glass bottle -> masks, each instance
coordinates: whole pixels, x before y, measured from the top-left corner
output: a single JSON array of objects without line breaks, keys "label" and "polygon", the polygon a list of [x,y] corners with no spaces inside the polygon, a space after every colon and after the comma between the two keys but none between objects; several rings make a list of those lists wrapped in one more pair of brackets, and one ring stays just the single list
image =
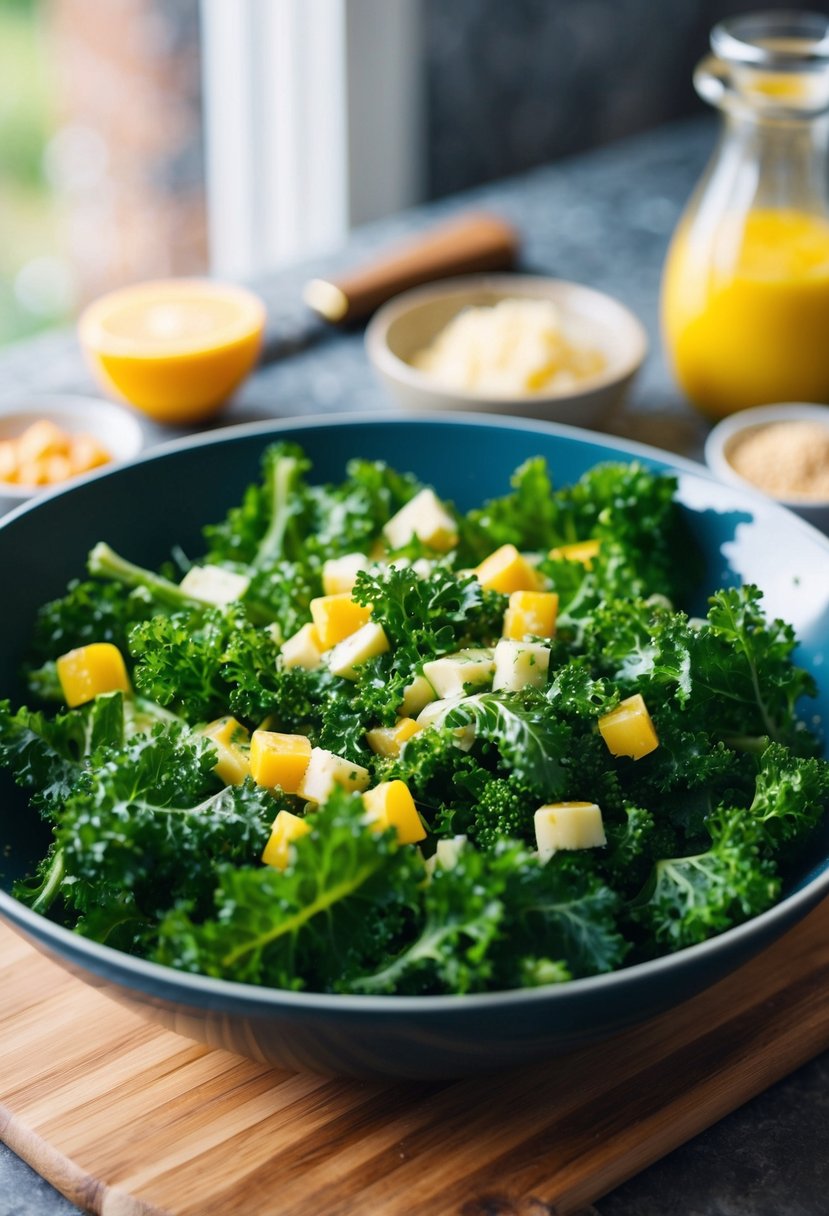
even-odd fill
[{"label": "glass bottle", "polygon": [[711,33],[712,54],[700,63],[693,78],[698,94],[721,109],[723,120],[719,144],[678,226],[667,257],[662,286],[662,327],[666,349],[680,386],[695,405],[712,419],[762,403],[789,401],[829,403],[829,198],[827,194],[827,160],[829,156],[829,18],[813,13],[780,11],[741,17],[717,25]]}]

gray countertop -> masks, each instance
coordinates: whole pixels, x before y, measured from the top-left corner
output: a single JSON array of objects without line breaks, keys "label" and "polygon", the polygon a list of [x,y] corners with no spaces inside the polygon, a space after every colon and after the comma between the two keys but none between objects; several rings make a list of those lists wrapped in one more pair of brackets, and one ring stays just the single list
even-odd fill
[{"label": "gray countertop", "polygon": [[[257,285],[269,307],[269,341],[288,353],[258,370],[223,414],[219,426],[256,419],[391,409],[367,365],[360,332],[340,333],[315,327],[298,302],[301,286],[312,275],[328,274],[469,205],[491,208],[513,222],[524,236],[524,268],[589,284],[620,298],[640,316],[652,338],[649,357],[626,406],[607,424],[610,431],[699,459],[707,427],[673,387],[660,347],[657,321],[659,277],[667,243],[686,200],[712,148],[715,128],[706,120],[672,126],[377,223],[355,233],[344,250],[271,276]],[[825,1216],[829,1208],[829,1058],[824,1055],[600,1201],[591,1212],[603,1216],[793,1216]],[[20,401],[27,394],[96,391],[83,364],[72,332],[51,334],[0,352],[0,406]],[[71,1216],[76,1210],[0,1143],[0,1216]],[[148,444],[181,434],[144,424]]]}]

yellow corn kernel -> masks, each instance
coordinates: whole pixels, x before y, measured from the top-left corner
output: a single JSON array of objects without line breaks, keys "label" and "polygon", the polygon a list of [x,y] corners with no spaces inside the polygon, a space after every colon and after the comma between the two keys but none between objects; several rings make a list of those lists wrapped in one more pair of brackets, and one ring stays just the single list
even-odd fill
[{"label": "yellow corn kernel", "polygon": [[554,635],[559,601],[559,595],[555,592],[519,590],[511,594],[503,622],[503,637],[511,640],[522,641],[528,636],[550,638]]},{"label": "yellow corn kernel", "polygon": [[514,545],[506,544],[493,552],[476,568],[475,575],[484,588],[508,594],[518,591],[539,591],[543,585],[537,573],[530,563],[519,552]]},{"label": "yellow corn kernel", "polygon": [[589,568],[593,559],[597,556],[600,546],[600,540],[592,539],[587,541],[574,543],[551,549],[548,556],[553,559],[580,562]]},{"label": "yellow corn kernel", "polygon": [[659,741],[651,718],[641,694],[636,694],[620,702],[616,708],[599,719],[598,724],[599,730],[610,752],[615,756],[628,756],[636,760],[649,754],[659,746]]},{"label": "yellow corn kernel", "polygon": [[93,643],[70,651],[58,658],[56,663],[57,673],[66,704],[71,708],[85,703],[102,694],[117,691],[128,693],[130,689],[129,679],[123,657],[117,647],[111,643]]},{"label": "yellow corn kernel", "polygon": [[268,788],[280,787],[285,793],[295,794],[304,776],[311,758],[312,746],[307,736],[286,734],[256,729],[251,737],[250,756],[250,769],[252,777],[258,785]]},{"label": "yellow corn kernel", "polygon": [[217,761],[213,768],[219,778],[227,785],[241,785],[250,772],[250,763],[248,749],[250,738],[249,731],[232,716],[228,716],[216,720],[201,729],[201,733],[211,740],[217,752]]},{"label": "yellow corn kernel", "polygon": [[407,717],[400,717],[393,726],[373,728],[365,734],[370,748],[376,754],[389,757],[397,757],[400,753],[404,744],[415,734],[423,729],[414,719]]},{"label": "yellow corn kernel", "polygon": [[291,844],[310,832],[310,826],[305,820],[283,809],[277,815],[273,823],[270,837],[262,853],[262,862],[272,867],[283,870],[289,865]]},{"label": "yellow corn kernel", "polygon": [[363,794],[367,822],[374,831],[383,831],[394,826],[400,844],[411,844],[426,838],[426,833],[417,811],[411,794],[405,783],[399,780],[382,783]]},{"label": "yellow corn kernel", "polygon": [[370,619],[372,608],[355,603],[348,592],[315,598],[311,601],[310,609],[323,651],[329,649],[353,633]]}]

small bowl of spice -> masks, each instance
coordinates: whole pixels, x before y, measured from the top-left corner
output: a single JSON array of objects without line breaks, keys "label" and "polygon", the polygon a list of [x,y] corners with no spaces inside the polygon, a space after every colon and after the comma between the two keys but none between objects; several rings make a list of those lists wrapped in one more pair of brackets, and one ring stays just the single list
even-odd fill
[{"label": "small bowl of spice", "polygon": [[709,434],[705,447],[705,458],[710,469],[719,477],[743,488],[747,486],[764,493],[795,512],[821,530],[829,532],[829,405],[791,403],[769,405],[741,411],[719,422]]}]

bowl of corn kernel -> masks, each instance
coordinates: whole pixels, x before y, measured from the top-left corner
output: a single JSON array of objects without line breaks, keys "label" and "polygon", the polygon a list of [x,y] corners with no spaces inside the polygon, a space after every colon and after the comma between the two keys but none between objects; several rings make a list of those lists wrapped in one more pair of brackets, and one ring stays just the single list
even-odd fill
[{"label": "bowl of corn kernel", "polygon": [[57,488],[100,467],[128,459],[138,454],[144,442],[143,432],[138,422],[120,407],[95,398],[68,395],[31,397],[12,408],[0,408],[0,512],[8,510],[47,490]]}]

